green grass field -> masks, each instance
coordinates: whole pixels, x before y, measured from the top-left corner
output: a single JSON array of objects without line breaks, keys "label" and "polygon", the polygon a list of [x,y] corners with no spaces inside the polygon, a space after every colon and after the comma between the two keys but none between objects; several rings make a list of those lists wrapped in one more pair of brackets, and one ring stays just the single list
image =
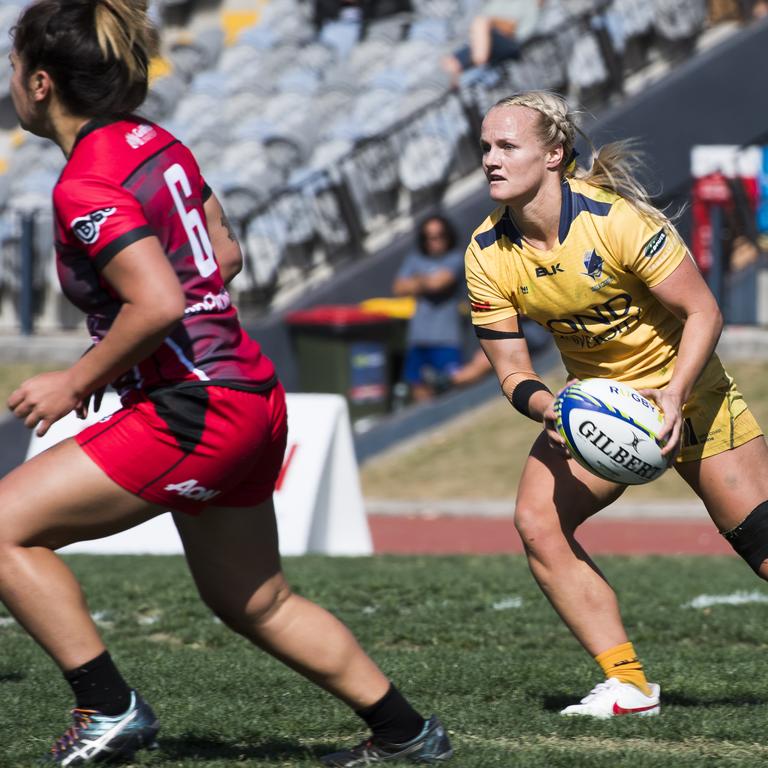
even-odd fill
[{"label": "green grass field", "polygon": [[[286,569],[296,590],[331,609],[352,627],[370,653],[424,712],[438,711],[453,737],[456,768],[522,767],[657,768],[752,766],[768,763],[768,678],[765,661],[768,644],[768,587],[757,582],[745,565],[735,558],[601,558],[600,563],[622,596],[626,622],[652,679],[661,682],[664,697],[662,717],[605,721],[562,719],[556,711],[585,693],[599,678],[598,669],[560,624],[518,557],[482,557],[333,559],[308,557],[287,560]],[[83,582],[108,644],[129,679],[152,702],[162,721],[160,751],[142,756],[137,765],[205,767],[239,765],[266,766],[313,766],[318,756],[361,736],[359,721],[341,705],[216,623],[197,599],[181,557],[69,557],[69,561]],[[0,767],[30,766],[68,724],[69,691],[51,662],[8,617],[0,619]],[[762,602],[694,608],[685,605],[701,594],[729,595],[737,591],[751,592]]]}]

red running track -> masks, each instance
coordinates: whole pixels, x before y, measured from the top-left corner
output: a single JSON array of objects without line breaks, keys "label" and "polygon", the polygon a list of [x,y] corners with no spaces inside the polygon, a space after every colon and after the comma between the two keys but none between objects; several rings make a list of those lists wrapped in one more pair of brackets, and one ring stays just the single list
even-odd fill
[{"label": "red running track", "polygon": [[[468,517],[414,517],[370,515],[369,519],[375,552],[383,554],[481,554],[522,553],[522,544],[510,518]],[[733,550],[717,531],[712,523],[706,520],[667,520],[663,519],[621,520],[590,520],[580,528],[578,539],[590,554],[613,554],[644,555],[649,554],[734,555]]]}]

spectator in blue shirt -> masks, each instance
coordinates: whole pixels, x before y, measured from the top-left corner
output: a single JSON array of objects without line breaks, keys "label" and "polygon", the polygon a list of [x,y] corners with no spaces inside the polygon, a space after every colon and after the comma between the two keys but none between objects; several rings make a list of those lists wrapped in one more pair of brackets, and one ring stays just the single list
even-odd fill
[{"label": "spectator in blue shirt", "polygon": [[409,388],[413,401],[423,401],[434,396],[434,388],[428,381],[433,380],[435,374],[451,374],[460,367],[462,341],[461,320],[458,309],[459,303],[465,292],[463,254],[457,246],[457,236],[453,225],[444,216],[435,214],[424,219],[418,228],[417,250],[407,256],[394,280],[393,293],[397,296],[413,296],[416,300],[416,310],[409,324],[403,377]]}]

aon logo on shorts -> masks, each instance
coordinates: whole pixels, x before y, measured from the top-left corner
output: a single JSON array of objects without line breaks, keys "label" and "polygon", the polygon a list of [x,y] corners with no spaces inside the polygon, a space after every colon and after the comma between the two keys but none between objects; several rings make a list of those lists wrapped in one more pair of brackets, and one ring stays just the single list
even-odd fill
[{"label": "aon logo on shorts", "polygon": [[174,492],[183,497],[199,501],[206,501],[222,493],[217,490],[209,490],[198,484],[196,479],[191,479],[177,484],[170,484],[165,486],[165,490]]}]

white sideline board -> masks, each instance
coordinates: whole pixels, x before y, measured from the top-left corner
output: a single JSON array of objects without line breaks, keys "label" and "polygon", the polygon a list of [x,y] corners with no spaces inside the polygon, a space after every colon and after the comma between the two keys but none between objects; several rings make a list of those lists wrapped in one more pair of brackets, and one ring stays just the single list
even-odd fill
[{"label": "white sideline board", "polygon": [[[372,541],[365,512],[346,401],[342,396],[329,394],[288,394],[287,398],[288,442],[285,460],[274,497],[281,555],[298,555],[310,552],[332,555],[368,555],[372,553]],[[122,533],[100,539],[81,542],[65,547],[60,551],[68,553],[129,554],[175,554],[184,552],[170,514],[164,514]],[[107,392],[98,414],[90,414],[86,420],[81,420],[71,413],[52,426],[43,438],[33,435],[28,448],[27,459],[120,409],[120,402],[115,392]]]}]

